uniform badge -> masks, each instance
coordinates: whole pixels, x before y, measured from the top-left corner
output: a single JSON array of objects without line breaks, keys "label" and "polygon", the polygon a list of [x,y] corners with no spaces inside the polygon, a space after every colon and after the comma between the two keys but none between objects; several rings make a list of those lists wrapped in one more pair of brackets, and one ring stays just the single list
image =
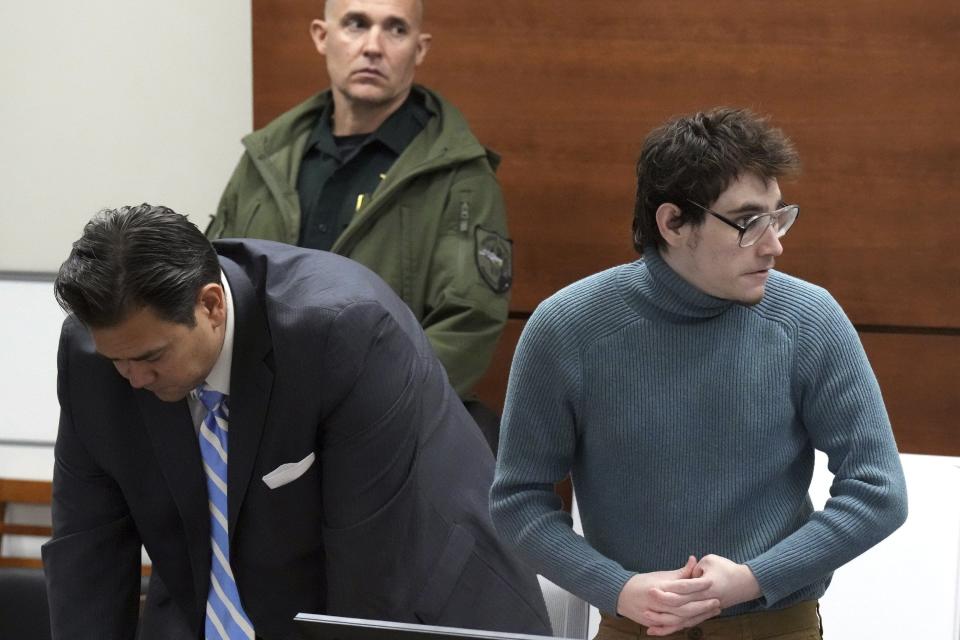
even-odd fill
[{"label": "uniform badge", "polygon": [[475,229],[475,256],[478,269],[485,282],[496,293],[506,293],[512,286],[512,240],[504,237],[494,231],[486,229],[478,225]]}]

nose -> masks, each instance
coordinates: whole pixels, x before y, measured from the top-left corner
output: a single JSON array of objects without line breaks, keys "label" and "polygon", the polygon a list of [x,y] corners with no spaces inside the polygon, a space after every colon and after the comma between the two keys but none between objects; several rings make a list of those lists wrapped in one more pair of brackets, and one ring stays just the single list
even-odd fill
[{"label": "nose", "polygon": [[153,382],[156,378],[155,374],[146,363],[127,360],[122,360],[115,363],[115,367],[122,376],[127,379],[133,388],[139,389]]},{"label": "nose", "polygon": [[382,45],[381,40],[383,33],[379,26],[372,26],[367,32],[363,44],[363,54],[368,57],[378,57],[382,55]]},{"label": "nose", "polygon": [[761,255],[767,256],[778,257],[783,253],[783,247],[777,232],[775,226],[771,224],[767,228],[761,238],[756,244],[760,250]]}]

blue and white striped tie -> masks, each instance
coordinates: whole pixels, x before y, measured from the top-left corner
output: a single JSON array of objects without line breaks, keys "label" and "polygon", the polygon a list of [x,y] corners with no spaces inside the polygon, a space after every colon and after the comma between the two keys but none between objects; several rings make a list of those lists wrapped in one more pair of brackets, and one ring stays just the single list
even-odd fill
[{"label": "blue and white striped tie", "polygon": [[243,609],[236,584],[229,562],[229,554],[227,483],[228,415],[227,397],[223,394],[208,388],[205,383],[197,389],[198,397],[206,409],[207,413],[200,428],[200,445],[206,480],[211,521],[211,544],[212,550],[210,584],[206,609],[205,636],[206,640],[254,640],[255,635],[250,621]]}]

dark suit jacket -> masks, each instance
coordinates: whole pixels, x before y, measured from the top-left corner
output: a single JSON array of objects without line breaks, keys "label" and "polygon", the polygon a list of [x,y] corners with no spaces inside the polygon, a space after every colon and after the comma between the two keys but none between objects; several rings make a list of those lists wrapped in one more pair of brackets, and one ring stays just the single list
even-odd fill
[{"label": "dark suit jacket", "polygon": [[[246,610],[260,637],[291,638],[291,618],[299,611],[534,633],[549,633],[549,623],[536,578],[497,538],[488,515],[488,492],[493,476],[492,454],[450,386],[414,316],[384,283],[364,267],[335,255],[261,241],[223,241],[215,244],[234,299],[235,339],[231,377],[228,482],[231,563]],[[197,638],[202,631],[210,568],[209,517],[199,446],[186,402],[164,403],[148,391],[132,389],[107,360],[95,354],[87,329],[71,316],[64,322],[58,358],[58,391],[61,409],[54,478],[54,537],[43,549],[55,638],[131,638],[136,625],[141,541],[152,559],[154,572],[143,618],[142,638]],[[301,460],[315,452],[316,462],[297,480],[271,490],[261,478],[282,464]]]}]

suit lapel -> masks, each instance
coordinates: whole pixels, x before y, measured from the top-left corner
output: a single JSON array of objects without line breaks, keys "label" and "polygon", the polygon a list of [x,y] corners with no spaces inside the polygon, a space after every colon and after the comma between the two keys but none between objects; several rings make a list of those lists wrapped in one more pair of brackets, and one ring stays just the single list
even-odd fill
[{"label": "suit lapel", "polygon": [[206,601],[206,590],[210,567],[209,539],[210,535],[210,519],[205,480],[199,446],[186,400],[173,403],[160,401],[153,393],[141,390],[135,392],[148,434],[165,478],[181,517],[186,534],[196,596]]},{"label": "suit lapel", "polygon": [[264,311],[249,278],[239,266],[227,258],[221,257],[221,265],[230,285],[235,316],[234,331],[234,348],[230,386],[230,424],[228,436],[228,515],[230,540],[234,538],[237,520],[250,482],[265,422],[273,381],[273,373],[266,360],[273,349]]}]

